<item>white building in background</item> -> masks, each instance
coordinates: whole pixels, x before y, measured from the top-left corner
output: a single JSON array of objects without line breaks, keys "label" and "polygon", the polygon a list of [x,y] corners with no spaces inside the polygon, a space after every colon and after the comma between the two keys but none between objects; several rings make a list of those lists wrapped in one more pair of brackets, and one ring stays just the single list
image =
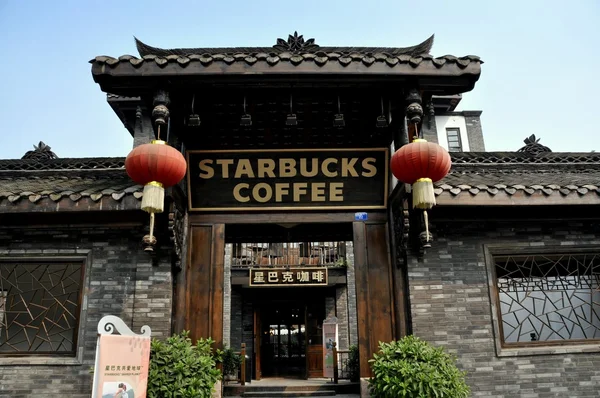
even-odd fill
[{"label": "white building in background", "polygon": [[480,118],[482,111],[477,110],[461,111],[454,111],[462,98],[461,94],[450,96],[433,96],[432,103],[435,117],[431,119],[431,113],[425,117],[424,124],[424,138],[430,141],[436,142],[450,152],[484,152],[485,148]]}]

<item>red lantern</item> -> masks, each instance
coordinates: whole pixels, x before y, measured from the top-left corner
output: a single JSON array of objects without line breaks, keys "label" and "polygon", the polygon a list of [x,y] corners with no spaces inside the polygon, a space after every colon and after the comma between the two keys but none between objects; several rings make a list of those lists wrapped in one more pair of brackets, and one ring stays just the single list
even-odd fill
[{"label": "red lantern", "polygon": [[186,160],[180,152],[160,140],[154,140],[148,144],[143,144],[135,148],[130,152],[125,161],[125,167],[128,174],[132,180],[144,186],[141,209],[151,214],[150,231],[149,239],[153,240],[154,217],[154,213],[160,213],[164,211],[164,188],[172,186],[178,183],[185,175],[187,167]]},{"label": "red lantern", "polygon": [[408,184],[412,184],[413,192],[413,207],[424,209],[429,209],[435,205],[435,196],[433,190],[433,182],[437,182],[447,175],[451,167],[451,158],[447,151],[438,144],[428,142],[422,139],[416,139],[411,143],[403,146],[392,155],[391,162],[391,170],[394,176],[399,180]]}]

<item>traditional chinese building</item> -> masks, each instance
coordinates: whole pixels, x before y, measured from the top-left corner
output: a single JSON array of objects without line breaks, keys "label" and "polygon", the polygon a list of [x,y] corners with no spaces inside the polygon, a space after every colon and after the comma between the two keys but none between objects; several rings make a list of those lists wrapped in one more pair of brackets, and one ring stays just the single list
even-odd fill
[{"label": "traditional chinese building", "polygon": [[[0,162],[0,396],[64,395],[89,396],[98,320],[105,314],[120,315],[134,330],[148,324],[157,338],[188,329],[193,338],[212,337],[218,346],[246,347],[252,380],[323,378],[323,321],[337,320],[339,349],[359,346],[361,378],[372,375],[367,362],[381,342],[413,333],[456,354],[475,396],[593,396],[598,376],[599,296],[600,233],[596,222],[600,197],[600,158],[595,153],[554,153],[531,137],[520,152],[485,152],[479,111],[454,111],[462,93],[472,90],[481,73],[479,57],[431,56],[433,37],[418,45],[404,48],[325,47],[295,34],[267,48],[159,49],[137,41],[139,56],[98,57],[91,61],[93,77],[138,146],[160,137],[187,157],[187,179],[167,191],[166,211],[156,216],[156,240],[142,239],[148,232],[147,216],[139,209],[143,188],[127,177],[123,158],[60,159],[43,142],[21,159]],[[412,207],[405,185],[396,181],[388,170],[390,154],[417,135],[440,144],[452,154],[451,174],[435,185],[437,205],[427,216]]]}]

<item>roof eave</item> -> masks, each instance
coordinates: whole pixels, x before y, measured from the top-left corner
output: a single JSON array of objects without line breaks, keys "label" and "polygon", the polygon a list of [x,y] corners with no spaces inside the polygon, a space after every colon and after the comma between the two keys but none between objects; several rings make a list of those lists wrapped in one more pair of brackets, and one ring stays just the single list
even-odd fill
[{"label": "roof eave", "polygon": [[159,62],[155,59],[137,59],[134,63],[131,58],[121,59],[99,57],[92,61],[92,75],[103,91],[121,95],[137,96],[154,83],[166,80],[174,84],[178,81],[189,83],[224,82],[232,82],[232,84],[249,83],[255,80],[263,82],[270,79],[288,80],[296,82],[309,81],[337,80],[348,82],[380,81],[387,83],[402,83],[408,80],[417,80],[422,89],[429,90],[438,95],[449,95],[471,91],[481,74],[481,62],[475,57],[440,59],[418,57],[415,61],[411,58],[401,61],[396,58],[393,65],[386,61],[369,60],[366,64],[364,59],[345,62],[331,60],[322,64],[312,61],[295,62],[291,59],[273,64],[265,60],[254,59],[251,63],[244,59],[233,62],[219,61],[203,62],[199,60],[190,60],[182,64],[180,59],[169,59],[163,58],[164,62]]},{"label": "roof eave", "polygon": [[529,195],[524,192],[518,192],[512,195],[505,192],[500,192],[494,195],[482,192],[474,195],[464,190],[456,195],[449,192],[443,192],[436,196],[436,202],[438,207],[455,206],[501,207],[508,206],[535,206],[596,205],[600,205],[600,196],[595,192],[589,192],[583,195],[576,192],[564,195],[559,192],[554,192],[549,195],[539,191]]},{"label": "roof eave", "polygon": [[132,195],[125,195],[117,201],[110,195],[103,197],[96,201],[89,197],[80,199],[76,201],[71,200],[68,196],[55,201],[48,197],[33,201],[26,198],[22,198],[16,202],[12,202],[5,198],[0,200],[0,214],[13,213],[50,213],[81,212],[103,212],[126,211],[136,211],[141,209],[141,200]]}]

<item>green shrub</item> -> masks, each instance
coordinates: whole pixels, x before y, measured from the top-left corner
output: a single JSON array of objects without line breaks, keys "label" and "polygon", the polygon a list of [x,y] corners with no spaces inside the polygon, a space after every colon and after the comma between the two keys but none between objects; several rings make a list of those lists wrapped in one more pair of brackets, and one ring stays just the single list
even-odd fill
[{"label": "green shrub", "polygon": [[442,348],[436,348],[414,336],[407,336],[400,340],[389,343],[380,343],[379,352],[374,355],[374,359],[370,360],[374,375],[369,382],[372,396],[376,398],[395,398],[400,397],[417,398],[443,397],[448,398],[463,398],[469,396],[470,391],[464,379],[466,373],[460,371],[455,364],[455,358],[444,352]]},{"label": "green shrub", "polygon": [[347,366],[349,374],[350,380],[353,382],[359,381],[360,377],[359,376],[359,351],[357,345],[350,345],[350,351],[347,362]]},{"label": "green shrub", "polygon": [[216,366],[217,359],[213,354],[212,349],[213,339],[201,339],[194,345],[188,336],[189,332],[183,332],[169,338],[165,341],[153,340],[151,344],[150,364],[147,395],[148,398],[210,398],[215,384],[220,379],[220,372]]},{"label": "green shrub", "polygon": [[232,348],[225,348],[222,353],[223,373],[225,375],[237,375],[238,370],[242,364],[242,359],[240,354],[234,352]]}]

